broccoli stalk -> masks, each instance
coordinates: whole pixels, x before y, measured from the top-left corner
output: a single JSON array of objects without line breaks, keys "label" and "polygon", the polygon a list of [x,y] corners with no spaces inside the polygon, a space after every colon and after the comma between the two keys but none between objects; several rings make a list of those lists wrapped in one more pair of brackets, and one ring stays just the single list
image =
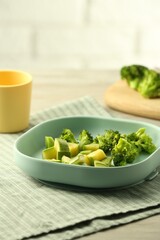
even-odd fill
[{"label": "broccoli stalk", "polygon": [[77,143],[77,142],[72,131],[69,129],[64,129],[61,134],[59,138],[66,140],[67,142],[76,143]]},{"label": "broccoli stalk", "polygon": [[156,98],[160,97],[160,74],[153,70],[147,68],[147,67],[139,65],[129,65],[131,66],[126,66],[122,67],[120,72],[121,78],[122,80],[126,80],[129,86],[137,91],[143,96],[147,98]]}]

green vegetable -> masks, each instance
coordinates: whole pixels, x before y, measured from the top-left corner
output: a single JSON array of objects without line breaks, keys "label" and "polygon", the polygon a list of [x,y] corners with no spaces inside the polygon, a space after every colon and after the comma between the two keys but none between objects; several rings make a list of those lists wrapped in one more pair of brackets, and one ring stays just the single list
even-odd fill
[{"label": "green vegetable", "polygon": [[87,145],[92,143],[93,141],[93,137],[89,132],[88,130],[82,130],[79,135],[78,140],[79,138],[79,144],[80,150],[83,150],[84,145]]},{"label": "green vegetable", "polygon": [[83,149],[85,150],[89,150],[94,151],[98,149],[99,149],[99,144],[93,143],[88,144],[84,145]]},{"label": "green vegetable", "polygon": [[130,134],[128,134],[127,139],[128,141],[132,143],[138,148],[139,152],[143,151],[148,153],[150,154],[157,149],[156,148],[156,147],[153,142],[151,137],[145,133],[145,128],[140,128],[138,131]]},{"label": "green vegetable", "polygon": [[102,161],[107,167],[114,166],[112,162],[113,162],[113,160],[111,156],[108,156]]},{"label": "green vegetable", "polygon": [[71,160],[71,158],[67,156],[63,155],[61,159],[61,162],[67,164],[69,164]]},{"label": "green vegetable", "polygon": [[112,158],[110,157],[106,157],[106,158],[100,161],[99,160],[95,160],[94,162],[94,166],[97,167],[108,167],[112,166]]},{"label": "green vegetable", "polygon": [[64,155],[70,157],[70,153],[68,144],[66,140],[58,138],[55,138],[54,145],[54,146],[56,153],[56,159],[62,160],[61,159]]},{"label": "green vegetable", "polygon": [[97,135],[95,139],[94,140],[95,143],[99,144],[99,148],[103,149],[103,150],[106,154],[109,150],[110,152],[112,148],[117,144],[119,139],[121,135],[119,132],[120,131],[106,130],[104,134],[105,135]]},{"label": "green vegetable", "polygon": [[159,98],[160,96],[160,74],[157,72],[144,66],[138,65],[129,65],[131,66],[126,66],[122,67],[120,72],[121,78],[122,80],[126,80],[129,86],[139,92],[143,97],[150,98]]},{"label": "green vegetable", "polygon": [[49,148],[54,146],[54,139],[50,136],[45,136],[45,144],[46,148]]},{"label": "green vegetable", "polygon": [[105,163],[102,161],[95,160],[94,162],[94,166],[97,167],[107,167]]},{"label": "green vegetable", "polygon": [[88,159],[92,160],[91,161],[91,162],[95,160],[96,160],[100,161],[105,159],[106,157],[106,155],[102,149],[98,149],[92,152],[87,155]]},{"label": "green vegetable", "polygon": [[54,147],[49,147],[51,148],[47,148],[42,151],[42,155],[43,159],[55,159],[56,157],[56,151]]},{"label": "green vegetable", "polygon": [[105,131],[105,135],[104,136],[106,140],[108,150],[110,151],[118,142],[120,138],[121,134],[120,135],[119,131],[107,130],[109,131]]},{"label": "green vegetable", "polygon": [[77,143],[77,142],[72,131],[69,129],[64,129],[61,134],[59,138],[66,140],[68,142]]},{"label": "green vegetable", "polygon": [[72,157],[76,156],[79,152],[79,144],[77,143],[72,142],[68,142],[68,145],[71,157]]},{"label": "green vegetable", "polygon": [[70,164],[80,165],[85,164],[86,159],[86,155],[80,154],[77,155],[77,156],[71,159]]},{"label": "green vegetable", "polygon": [[108,146],[104,135],[97,135],[94,140],[94,143],[99,145],[100,150],[101,148],[106,154],[108,151]]},{"label": "green vegetable", "polygon": [[64,155],[61,160],[62,160],[62,163],[71,164],[77,165],[81,165],[85,163],[86,155],[84,155],[78,154],[78,155],[72,158],[70,158]]},{"label": "green vegetable", "polygon": [[124,138],[120,138],[117,145],[112,149],[111,153],[112,159],[114,163],[115,166],[122,166],[127,164],[128,163],[132,163],[139,154],[139,150],[138,149],[133,143],[129,142],[125,139]]}]

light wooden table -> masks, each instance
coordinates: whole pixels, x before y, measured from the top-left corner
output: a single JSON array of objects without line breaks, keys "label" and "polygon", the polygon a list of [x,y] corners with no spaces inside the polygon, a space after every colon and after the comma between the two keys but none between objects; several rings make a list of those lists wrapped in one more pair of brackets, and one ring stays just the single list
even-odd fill
[{"label": "light wooden table", "polygon": [[[115,111],[105,106],[104,98],[104,94],[107,87],[119,79],[119,71],[108,70],[104,71],[98,70],[91,71],[80,70],[64,71],[60,71],[32,73],[33,77],[33,88],[32,99],[31,112],[34,113],[45,108],[48,108],[64,102],[70,100],[89,95],[95,98],[100,104],[104,106],[111,115],[117,117],[121,117],[140,120],[148,122],[153,123],[160,126],[160,121],[145,118],[141,118],[136,116],[130,115],[120,112]],[[125,240],[160,240],[160,214],[152,217],[122,226],[80,238],[82,240],[114,240],[112,239]]]}]

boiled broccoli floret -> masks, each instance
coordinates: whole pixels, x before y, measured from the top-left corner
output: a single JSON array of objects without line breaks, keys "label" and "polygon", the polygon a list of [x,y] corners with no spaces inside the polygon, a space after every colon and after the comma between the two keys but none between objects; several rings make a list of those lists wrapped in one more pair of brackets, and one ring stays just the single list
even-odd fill
[{"label": "boiled broccoli floret", "polygon": [[129,142],[124,138],[120,138],[118,142],[112,150],[111,153],[112,159],[114,163],[115,166],[122,166],[127,164],[128,163],[132,163],[135,159],[138,156],[139,152],[138,148],[133,144],[130,142]]},{"label": "boiled broccoli floret", "polygon": [[143,96],[147,98],[156,98],[160,97],[160,74],[157,72],[144,66],[138,65],[129,65],[131,66],[126,66],[122,67],[120,72],[121,78],[122,80],[126,80],[129,86],[137,91]]},{"label": "boiled broccoli floret", "polygon": [[81,131],[78,138],[79,140],[79,144],[80,150],[83,150],[83,146],[89,144],[93,142],[93,137],[90,133],[89,131],[84,129],[84,130]]},{"label": "boiled broccoli floret", "polygon": [[94,142],[99,144],[99,148],[103,150],[106,153],[112,150],[113,147],[117,144],[119,139],[121,135],[119,132],[119,131],[110,130],[106,130],[104,134],[102,135],[97,135],[95,139],[94,138]]},{"label": "boiled broccoli floret", "polygon": [[112,150],[112,149],[118,142],[121,136],[121,133],[120,135],[119,131],[110,130],[106,130],[104,136],[106,141],[107,147],[109,151]]},{"label": "boiled broccoli floret", "polygon": [[73,133],[70,129],[64,129],[61,134],[59,138],[66,140],[68,142],[77,143],[77,139],[76,141],[74,134]]},{"label": "boiled broccoli floret", "polygon": [[94,143],[99,144],[99,148],[101,149],[106,153],[107,153],[109,148],[108,149],[108,145],[104,135],[97,135],[94,140]]},{"label": "boiled broccoli floret", "polygon": [[157,149],[156,148],[156,147],[152,140],[152,138],[148,135],[146,134],[145,129],[146,128],[141,128],[139,129],[138,130],[138,131],[132,133],[127,135],[127,140],[132,143],[138,148],[140,152],[142,151],[146,152],[150,154]]}]

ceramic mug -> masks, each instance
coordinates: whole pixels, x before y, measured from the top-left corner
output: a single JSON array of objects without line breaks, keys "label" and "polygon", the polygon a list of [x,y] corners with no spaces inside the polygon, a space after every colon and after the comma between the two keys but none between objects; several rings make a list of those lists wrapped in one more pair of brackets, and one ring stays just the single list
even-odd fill
[{"label": "ceramic mug", "polygon": [[32,80],[32,76],[28,73],[22,71],[12,70],[0,70],[0,132],[3,133],[9,133],[18,132],[23,130],[27,128],[29,124],[30,106],[31,100]]}]

